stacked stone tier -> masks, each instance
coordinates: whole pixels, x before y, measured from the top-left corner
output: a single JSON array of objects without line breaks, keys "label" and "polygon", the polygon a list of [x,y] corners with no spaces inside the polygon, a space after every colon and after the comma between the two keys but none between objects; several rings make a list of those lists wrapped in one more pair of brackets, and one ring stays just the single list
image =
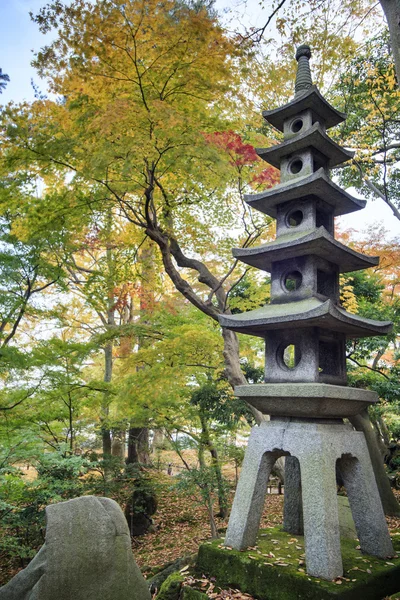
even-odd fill
[{"label": "stacked stone tier", "polygon": [[261,246],[248,248],[235,248],[231,251],[234,257],[249,265],[264,271],[271,272],[273,263],[279,261],[310,255],[317,256],[336,265],[339,272],[344,273],[363,269],[378,265],[379,257],[366,256],[349,248],[335,239],[324,227],[324,225],[310,231],[289,233],[280,237],[269,243]]},{"label": "stacked stone tier", "polygon": [[354,156],[354,152],[343,149],[326,134],[319,122],[316,122],[309,128],[303,132],[281,143],[268,148],[260,148],[256,149],[257,154],[264,160],[276,168],[280,168],[282,160],[291,155],[295,161],[296,154],[307,149],[312,149],[314,164],[320,167],[332,168],[350,159]]},{"label": "stacked stone tier", "polygon": [[304,202],[310,200],[314,201],[318,209],[324,212],[330,211],[333,216],[339,216],[360,210],[365,207],[366,201],[355,198],[343,190],[333,182],[328,176],[324,168],[320,168],[315,172],[305,177],[302,177],[278,184],[273,188],[257,194],[246,195],[245,199],[249,206],[273,218],[277,218],[277,207],[283,204],[294,201],[299,202]]},{"label": "stacked stone tier", "polygon": [[300,386],[298,383],[276,383],[243,385],[235,387],[235,395],[253,406],[262,413],[274,416],[303,418],[316,416],[320,418],[338,418],[349,417],[357,414],[368,406],[377,402],[379,397],[372,391],[331,384],[302,382]]},{"label": "stacked stone tier", "polygon": [[349,313],[331,300],[324,300],[313,296],[305,299],[293,302],[270,304],[254,310],[235,315],[220,315],[219,320],[221,325],[239,333],[257,336],[264,338],[268,332],[276,330],[311,328],[318,328],[344,334],[350,339],[389,334],[393,324],[388,321],[377,321],[365,318]]},{"label": "stacked stone tier", "polygon": [[332,127],[342,122],[346,119],[346,115],[336,109],[328,102],[324,98],[319,91],[316,86],[311,86],[308,90],[290,102],[276,109],[267,111],[263,111],[263,117],[274,127],[283,133],[284,128],[283,124],[304,111],[311,110],[313,117],[313,121],[324,121],[326,129]]}]

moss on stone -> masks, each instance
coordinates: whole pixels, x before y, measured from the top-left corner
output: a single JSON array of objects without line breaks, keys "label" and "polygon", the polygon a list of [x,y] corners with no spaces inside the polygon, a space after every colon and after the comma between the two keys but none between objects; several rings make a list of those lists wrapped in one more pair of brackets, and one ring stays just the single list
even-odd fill
[{"label": "moss on stone", "polygon": [[[246,592],[262,600],[283,600],[292,599],[323,600],[338,598],[345,600],[380,600],[384,597],[400,591],[400,558],[384,560],[363,554],[357,548],[357,540],[342,539],[342,552],[344,571],[344,576],[339,583],[327,581],[309,576],[306,572],[304,552],[304,538],[285,533],[278,527],[261,531],[255,547],[242,552],[222,547],[222,540],[204,543],[200,548],[196,567],[197,571],[215,577],[218,586],[239,588],[242,592]],[[400,554],[400,533],[393,535],[395,550]]]},{"label": "moss on stone", "polygon": [[204,593],[190,587],[185,587],[183,588],[182,589],[181,600],[208,600],[209,597]]},{"label": "moss on stone", "polygon": [[159,593],[157,595],[157,600],[179,600],[180,596],[181,587],[184,580],[183,576],[179,572],[175,572],[168,576],[168,577],[161,586]]}]

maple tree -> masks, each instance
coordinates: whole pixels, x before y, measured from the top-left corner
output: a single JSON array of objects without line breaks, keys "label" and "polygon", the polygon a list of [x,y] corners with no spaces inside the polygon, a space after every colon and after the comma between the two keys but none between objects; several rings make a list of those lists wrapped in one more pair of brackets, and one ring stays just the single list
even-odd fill
[{"label": "maple tree", "polygon": [[[178,291],[194,305],[214,320],[229,307],[229,291],[244,271],[228,258],[235,241],[248,246],[268,230],[268,219],[250,214],[243,201],[243,194],[249,181],[255,186],[276,181],[273,169],[264,169],[248,142],[232,132],[214,133],[226,126],[229,112],[235,115],[228,120],[229,128],[237,117],[234,101],[242,102],[241,112],[247,110],[238,78],[243,72],[241,58],[234,43],[226,37],[213,16],[203,8],[197,10],[173,2],[159,10],[157,1],[145,6],[140,2],[86,3],[78,0],[67,8],[55,3],[43,9],[36,19],[43,31],[57,26],[58,40],[37,54],[36,65],[40,73],[49,79],[51,90],[64,98],[60,103],[40,99],[27,111],[10,109],[4,114],[7,127],[4,147],[9,149],[15,165],[28,163],[49,186],[58,188],[52,199],[48,193],[46,222],[61,211],[69,212],[84,202],[88,208],[97,202],[115,202],[121,214],[150,238],[158,247],[165,270]],[[236,335],[224,329],[226,372],[232,385],[244,381],[239,361]],[[224,274],[227,259],[232,264]],[[190,274],[184,279],[182,268]],[[163,35],[167,27],[170,36]]]}]

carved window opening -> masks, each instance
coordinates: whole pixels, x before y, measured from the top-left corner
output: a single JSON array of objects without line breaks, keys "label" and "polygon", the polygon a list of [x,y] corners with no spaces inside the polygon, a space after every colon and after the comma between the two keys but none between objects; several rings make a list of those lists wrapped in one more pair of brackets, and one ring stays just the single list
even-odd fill
[{"label": "carved window opening", "polygon": [[298,290],[301,286],[302,282],[302,274],[298,271],[294,271],[287,273],[284,277],[284,288],[288,291],[290,292]]},{"label": "carved window opening", "polygon": [[303,166],[303,160],[302,160],[299,158],[297,158],[292,161],[289,166],[289,170],[291,174],[296,174],[298,173],[302,170]]},{"label": "carved window opening", "polygon": [[297,133],[302,129],[303,125],[303,120],[301,119],[296,119],[291,125],[291,130],[293,133]]},{"label": "carved window opening", "polygon": [[328,272],[320,270],[317,270],[317,293],[332,299],[335,299],[336,295],[336,284],[337,276],[336,272]]},{"label": "carved window opening", "polygon": [[294,210],[288,214],[286,221],[287,221],[287,225],[290,227],[295,227],[299,226],[302,222],[304,217],[303,212],[300,210]]},{"label": "carved window opening", "polygon": [[301,354],[300,350],[297,345],[291,344],[287,344],[289,345],[282,346],[279,351],[279,361],[288,369],[293,369],[297,367],[301,359]]}]

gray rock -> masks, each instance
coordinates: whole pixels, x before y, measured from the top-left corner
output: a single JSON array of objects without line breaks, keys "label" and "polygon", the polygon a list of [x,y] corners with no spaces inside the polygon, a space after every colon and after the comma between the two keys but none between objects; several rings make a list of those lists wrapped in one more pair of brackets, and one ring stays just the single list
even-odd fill
[{"label": "gray rock", "polygon": [[91,496],[87,496],[48,506],[46,510],[47,523],[45,544],[26,569],[17,574],[8,584],[0,588],[0,600],[150,600],[150,591],[133,558],[130,536],[126,520],[118,504],[110,499]]}]

